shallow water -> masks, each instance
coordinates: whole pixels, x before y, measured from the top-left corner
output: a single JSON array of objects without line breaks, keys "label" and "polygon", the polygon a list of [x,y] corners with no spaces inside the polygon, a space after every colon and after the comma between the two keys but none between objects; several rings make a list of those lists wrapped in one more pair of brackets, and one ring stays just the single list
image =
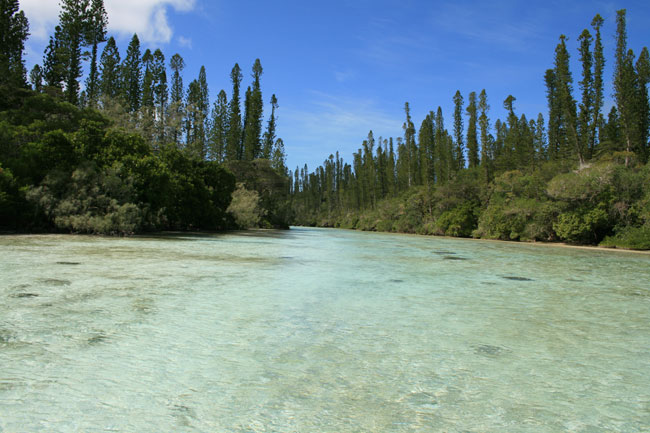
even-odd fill
[{"label": "shallow water", "polygon": [[185,235],[120,239],[77,236],[2,236],[0,245],[0,432],[74,432],[78,431],[175,432],[648,432],[650,427],[650,256],[538,246],[332,230],[297,228],[287,232],[255,232],[220,235]]}]

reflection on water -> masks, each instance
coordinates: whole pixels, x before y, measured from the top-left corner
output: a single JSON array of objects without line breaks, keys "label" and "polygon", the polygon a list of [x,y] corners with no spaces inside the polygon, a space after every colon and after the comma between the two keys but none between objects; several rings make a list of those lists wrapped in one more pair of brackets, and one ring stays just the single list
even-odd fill
[{"label": "reflection on water", "polygon": [[650,256],[386,234],[300,228],[289,231],[257,231],[215,235],[181,234],[120,239],[76,236],[1,236],[3,258],[0,264],[0,431],[243,432],[411,432],[415,431],[484,432],[642,432],[650,429]]}]

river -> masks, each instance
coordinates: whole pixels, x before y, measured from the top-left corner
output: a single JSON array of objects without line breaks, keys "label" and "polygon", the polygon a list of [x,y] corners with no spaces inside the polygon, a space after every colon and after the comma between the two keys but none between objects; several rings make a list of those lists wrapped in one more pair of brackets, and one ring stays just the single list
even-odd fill
[{"label": "river", "polygon": [[543,246],[323,229],[294,228],[289,231],[255,231],[226,234],[184,234],[122,238],[51,235],[1,236],[0,248],[0,432],[432,432],[648,432],[650,424],[650,255]]}]

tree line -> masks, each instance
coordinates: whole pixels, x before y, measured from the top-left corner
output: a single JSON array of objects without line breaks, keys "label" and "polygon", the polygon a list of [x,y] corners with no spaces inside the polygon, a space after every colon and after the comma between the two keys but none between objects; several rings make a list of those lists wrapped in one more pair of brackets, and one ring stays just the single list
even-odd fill
[{"label": "tree line", "polygon": [[[260,60],[256,59],[252,69],[253,81],[244,93],[243,116],[241,110],[241,84],[243,76],[240,66],[236,63],[231,72],[232,90],[230,102],[225,90],[221,90],[211,107],[205,67],[201,67],[198,77],[185,88],[183,81],[184,60],[178,52],[172,56],[168,65],[161,49],[143,51],[137,33],[132,38],[122,59],[114,37],[107,37],[108,18],[102,0],[62,0],[59,21],[45,51],[42,65],[35,65],[29,75],[29,80],[35,91],[62,95],[70,104],[103,109],[110,113],[127,115],[130,125],[142,133],[151,143],[172,142],[185,149],[195,158],[218,161],[265,159],[273,160],[274,166],[281,171],[286,157],[282,139],[276,136],[276,111],[278,104],[275,94],[270,98],[271,112],[265,129],[263,123],[263,103],[261,85],[263,70]],[[83,74],[82,65],[84,60],[88,60],[88,70],[84,90],[80,90],[80,80]],[[104,43],[103,52],[99,55],[99,45]]]},{"label": "tree line", "polygon": [[[265,184],[257,179],[262,175],[269,185],[280,185],[286,175],[284,143],[277,135],[277,97],[270,97],[271,111],[265,125],[261,81],[263,69],[259,58],[253,63],[251,83],[243,94],[243,114],[240,94],[243,74],[237,63],[231,71],[232,91],[229,101],[225,90],[221,90],[211,107],[205,67],[201,67],[198,77],[185,86],[183,81],[184,59],[176,53],[167,61],[161,49],[143,51],[137,35],[133,36],[122,59],[115,39],[107,34],[108,17],[102,0],[61,0],[59,20],[45,50],[42,65],[37,65],[27,74],[23,54],[30,26],[17,0],[0,0],[0,176],[0,227],[34,230],[57,230],[98,233],[129,233],[141,230],[178,229],[219,229],[237,227],[237,211],[250,213],[251,209],[239,203],[228,213],[237,180],[240,196],[253,197],[252,206],[274,202],[272,188],[248,191],[248,185]],[[277,214],[269,224],[286,225]],[[274,213],[271,208],[255,211],[265,215]]]},{"label": "tree line", "polygon": [[[650,151],[649,141],[650,103],[648,96],[650,77],[650,56],[645,46],[637,57],[627,46],[626,12],[623,8],[616,15],[616,41],[613,95],[615,104],[607,114],[603,113],[604,95],[603,73],[605,62],[602,38],[603,17],[596,15],[591,23],[591,30],[585,29],[578,39],[578,54],[582,68],[577,86],[580,97],[576,101],[573,75],[569,67],[570,56],[566,36],[562,34],[556,47],[553,66],[544,73],[548,107],[546,117],[541,113],[531,118],[517,112],[513,94],[502,101],[508,117],[491,122],[489,101],[485,90],[469,93],[466,101],[459,90],[453,95],[452,131],[447,130],[441,107],[429,112],[416,131],[407,101],[404,108],[403,136],[393,139],[376,138],[371,131],[349,164],[337,152],[311,173],[306,165],[290,173],[293,205],[299,223],[395,231],[420,231],[429,233],[514,239],[565,240],[596,244],[627,223],[609,214],[605,221],[589,222],[588,205],[578,212],[569,205],[557,207],[547,216],[546,229],[534,234],[522,235],[521,231],[507,229],[492,231],[487,222],[487,213],[504,176],[520,180],[531,174],[546,186],[527,198],[562,201],[553,195],[549,183],[554,176],[574,171],[585,178],[601,163],[619,160],[625,168],[633,170],[646,165]],[[422,202],[412,221],[402,227],[398,222],[412,204],[409,200]],[[650,219],[649,208],[639,214],[636,210],[634,225]],[[449,218],[458,219],[449,230]],[[616,202],[615,197],[606,204],[613,206]],[[387,210],[392,203],[400,209]],[[566,234],[577,230],[578,235]],[[568,215],[574,215],[572,224]]]}]

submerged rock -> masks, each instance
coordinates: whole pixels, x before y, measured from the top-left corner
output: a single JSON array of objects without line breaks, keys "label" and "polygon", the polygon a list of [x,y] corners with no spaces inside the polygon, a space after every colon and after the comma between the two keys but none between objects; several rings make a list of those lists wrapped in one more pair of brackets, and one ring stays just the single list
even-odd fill
[{"label": "submerged rock", "polygon": [[467,258],[452,256],[445,256],[444,255],[443,260],[448,260],[463,261],[468,260]]},{"label": "submerged rock", "polygon": [[515,281],[535,281],[532,279],[524,277],[512,276],[502,276],[502,278]]},{"label": "submerged rock", "polygon": [[396,283],[401,283],[405,281],[401,279],[392,279],[390,280],[389,281],[389,282]]},{"label": "submerged rock", "polygon": [[11,297],[18,298],[32,298],[37,297],[40,295],[33,293],[16,293],[18,294],[11,295]]},{"label": "submerged rock", "polygon": [[60,262],[56,262],[56,264],[63,265],[80,265],[80,262],[75,262],[59,261]]},{"label": "submerged rock", "polygon": [[504,348],[499,346],[484,344],[476,347],[475,349],[475,353],[480,355],[497,356],[502,354],[508,350]]},{"label": "submerged rock", "polygon": [[67,286],[71,285],[71,282],[67,280],[63,280],[46,278],[37,280],[41,283],[51,286]]}]

